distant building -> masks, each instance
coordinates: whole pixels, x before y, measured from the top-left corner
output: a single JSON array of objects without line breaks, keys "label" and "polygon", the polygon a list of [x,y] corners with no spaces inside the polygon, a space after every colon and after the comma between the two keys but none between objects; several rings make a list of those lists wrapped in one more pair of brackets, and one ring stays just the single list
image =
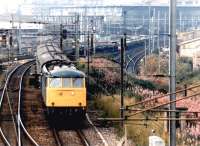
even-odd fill
[{"label": "distant building", "polygon": [[[195,37],[193,32],[189,33],[187,33],[187,36],[189,36],[189,38],[184,35],[179,36],[181,35],[179,35],[178,39],[179,41],[184,40],[185,40],[187,41],[179,42],[178,47],[178,52],[181,57],[191,57],[193,61],[193,69],[196,70],[200,69],[200,37]],[[200,33],[200,32],[196,31],[196,32]],[[191,35],[192,34],[194,35]]]},{"label": "distant building", "polygon": [[200,4],[199,0],[178,0],[177,3],[178,5],[183,6],[189,6],[187,5],[192,6],[200,5]]},{"label": "distant building", "polygon": [[165,146],[165,143],[163,139],[157,136],[150,136],[149,139],[149,146]]}]

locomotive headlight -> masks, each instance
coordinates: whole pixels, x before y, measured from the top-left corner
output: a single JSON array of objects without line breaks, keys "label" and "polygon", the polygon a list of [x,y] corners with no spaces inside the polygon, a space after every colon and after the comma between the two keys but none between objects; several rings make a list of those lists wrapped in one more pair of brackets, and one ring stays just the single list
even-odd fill
[{"label": "locomotive headlight", "polygon": [[72,97],[75,93],[73,92],[71,92]]}]

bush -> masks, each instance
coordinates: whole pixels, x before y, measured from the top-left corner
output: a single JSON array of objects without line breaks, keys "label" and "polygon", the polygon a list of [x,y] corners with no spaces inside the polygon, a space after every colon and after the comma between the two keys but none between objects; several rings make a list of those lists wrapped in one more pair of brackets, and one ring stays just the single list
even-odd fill
[{"label": "bush", "polygon": [[135,79],[134,84],[141,86],[146,89],[155,90],[156,88],[156,86],[151,82],[149,81],[139,80],[140,79],[136,80]]},{"label": "bush", "polygon": [[81,70],[85,70],[86,66],[85,64],[77,64],[76,68],[77,66],[77,69]]},{"label": "bush", "polygon": [[181,57],[177,59],[177,70],[176,72],[177,76],[176,78],[178,83],[180,83],[184,81],[185,80],[187,80],[188,76],[190,76],[191,73],[192,75],[192,62],[190,58],[185,57]]},{"label": "bush", "polygon": [[[154,129],[156,130],[156,134],[164,138],[165,138],[164,131],[164,122],[160,121],[154,122],[155,121],[150,121],[146,120],[148,121],[131,121],[131,123],[129,124],[127,124],[127,128],[128,138],[132,139],[135,144],[139,146],[147,146],[148,144],[148,137],[153,134],[152,133],[151,130]],[[119,111],[120,105],[120,97],[118,96],[110,97],[112,96],[104,96],[102,97],[96,98],[96,108],[103,110],[105,113],[102,114],[102,117],[107,117],[118,118],[120,114],[120,109]],[[125,105],[129,105],[135,103],[133,99],[127,98],[125,98],[124,103],[125,101]],[[132,118],[144,118],[145,115],[141,114],[137,114],[139,115],[136,115]],[[122,135],[123,129],[120,129],[119,134]]]}]

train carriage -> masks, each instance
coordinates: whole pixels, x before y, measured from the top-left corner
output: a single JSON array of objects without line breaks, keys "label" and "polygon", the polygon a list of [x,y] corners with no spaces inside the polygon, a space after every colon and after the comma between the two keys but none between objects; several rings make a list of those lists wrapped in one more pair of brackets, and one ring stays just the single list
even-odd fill
[{"label": "train carriage", "polygon": [[59,48],[59,47],[49,43],[45,43],[47,44],[39,45],[37,48],[37,53],[36,57],[37,63],[37,72],[41,75],[40,79],[42,95],[44,103],[47,108],[48,113],[52,115],[62,114],[69,115],[76,115],[84,117],[85,116],[86,104],[86,94],[85,75],[84,73],[76,69],[73,64],[71,64],[70,60],[65,56]]}]

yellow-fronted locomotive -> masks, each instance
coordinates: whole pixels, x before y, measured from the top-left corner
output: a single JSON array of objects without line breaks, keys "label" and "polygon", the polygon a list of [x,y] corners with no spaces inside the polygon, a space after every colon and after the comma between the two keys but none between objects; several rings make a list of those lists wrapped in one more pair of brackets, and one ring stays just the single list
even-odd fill
[{"label": "yellow-fronted locomotive", "polygon": [[86,106],[86,94],[85,75],[84,73],[76,69],[72,63],[70,61],[62,52],[59,47],[51,43],[44,43],[46,44],[39,45],[37,48],[37,53],[36,57],[37,63],[37,72],[41,75],[40,78],[40,85],[42,93],[43,100],[45,105],[47,108],[48,114],[55,114],[78,115],[83,117],[85,116]]}]

